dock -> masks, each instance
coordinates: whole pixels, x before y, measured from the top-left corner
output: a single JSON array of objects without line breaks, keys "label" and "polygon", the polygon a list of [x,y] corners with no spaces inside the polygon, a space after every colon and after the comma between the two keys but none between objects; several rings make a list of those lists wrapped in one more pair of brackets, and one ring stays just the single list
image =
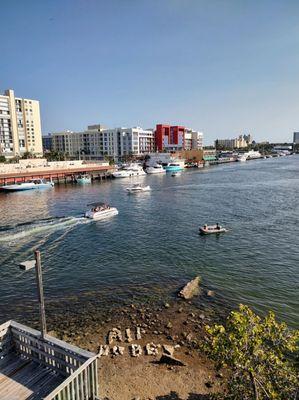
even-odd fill
[{"label": "dock", "polygon": [[43,338],[40,332],[12,320],[0,325],[0,400],[98,400],[98,368],[97,364],[98,358],[95,354],[84,350],[48,335]]},{"label": "dock", "polygon": [[74,182],[77,176],[86,174],[90,175],[92,179],[106,179],[111,177],[114,167],[107,164],[106,165],[94,163],[60,163],[48,163],[53,165],[23,167],[15,168],[9,168],[11,165],[5,165],[6,168],[0,168],[0,185],[3,185],[12,183],[25,182],[32,179],[44,179],[51,180],[58,184],[61,183]]}]

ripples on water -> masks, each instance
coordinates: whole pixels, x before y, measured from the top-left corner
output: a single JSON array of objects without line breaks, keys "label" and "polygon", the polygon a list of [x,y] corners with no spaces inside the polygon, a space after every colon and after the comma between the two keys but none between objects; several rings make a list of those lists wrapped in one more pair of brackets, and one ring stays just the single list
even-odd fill
[{"label": "ripples on water", "polygon": [[[216,290],[218,300],[233,305],[239,302],[248,303],[261,313],[272,308],[293,327],[299,323],[298,289],[299,285],[299,209],[298,200],[299,178],[299,156],[239,163],[183,172],[181,176],[174,178],[167,174],[163,176],[149,176],[135,179],[151,185],[152,192],[128,196],[124,189],[131,183],[128,179],[110,181],[83,186],[67,185],[56,185],[54,190],[4,194],[0,194],[1,225],[0,230],[0,312],[1,322],[8,318],[21,318],[25,311],[30,315],[35,297],[34,273],[20,272],[16,263],[32,258],[32,251],[38,248],[42,251],[46,297],[48,302],[66,301],[73,296],[94,301],[104,310],[116,304],[138,300],[164,298],[173,295],[175,290],[196,274],[201,274],[205,286]],[[97,222],[87,221],[82,216],[86,204],[96,200],[106,201],[119,208],[119,215],[109,220]],[[219,222],[228,227],[229,232],[221,236],[199,237],[198,226],[206,222]]]}]

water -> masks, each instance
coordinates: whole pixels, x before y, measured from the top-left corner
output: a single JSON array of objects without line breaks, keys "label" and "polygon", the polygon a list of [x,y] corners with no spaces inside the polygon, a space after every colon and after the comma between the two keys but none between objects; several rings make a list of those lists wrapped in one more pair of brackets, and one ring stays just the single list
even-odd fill
[{"label": "water", "polygon": [[[96,307],[104,311],[134,301],[158,301],[175,295],[177,289],[188,280],[199,274],[205,287],[216,291],[216,305],[232,307],[241,302],[251,305],[257,311],[263,313],[271,308],[292,327],[299,326],[299,203],[298,199],[299,179],[299,156],[295,156],[210,167],[203,170],[189,170],[174,178],[169,175],[134,178],[152,186],[152,192],[128,196],[124,189],[130,184],[130,179],[116,180],[84,186],[58,185],[52,190],[0,194],[1,225],[0,230],[0,323],[7,319],[30,320],[36,318],[35,272],[23,272],[18,269],[17,263],[31,258],[34,249],[40,249],[42,253],[45,291],[48,314],[62,313],[66,310],[76,312],[79,305],[86,311]],[[119,215],[106,221],[92,222],[81,217],[86,205],[97,200],[106,201],[119,209]],[[198,226],[206,222],[211,223],[219,222],[228,228],[229,232],[218,237],[214,236],[202,237],[198,235]],[[197,298],[198,304],[204,302],[204,298]]]}]

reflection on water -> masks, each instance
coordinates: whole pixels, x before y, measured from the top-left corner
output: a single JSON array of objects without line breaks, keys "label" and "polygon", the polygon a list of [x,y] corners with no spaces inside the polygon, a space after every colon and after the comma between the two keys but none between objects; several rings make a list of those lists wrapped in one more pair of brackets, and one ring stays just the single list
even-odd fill
[{"label": "reflection on water", "polygon": [[[224,302],[233,305],[237,302],[249,303],[261,312],[271,308],[294,326],[299,322],[298,310],[299,220],[298,192],[299,184],[299,156],[276,159],[237,163],[200,170],[190,170],[173,179],[170,174],[109,181],[82,186],[77,185],[56,185],[54,189],[46,191],[0,194],[1,225],[0,230],[0,322],[8,318],[31,318],[34,308],[35,291],[34,274],[19,271],[16,263],[32,258],[32,251],[38,247],[42,253],[47,304],[53,304],[61,312],[72,305],[71,297],[79,299],[83,308],[96,307],[104,311],[112,306],[128,302],[172,296],[179,287],[195,275],[201,274],[205,286],[216,290],[218,303]],[[96,222],[87,220],[82,217],[87,204],[96,201],[108,202],[119,209],[119,215],[108,220]],[[198,226],[206,222],[211,223],[219,222],[230,230],[226,235],[202,237],[198,235]],[[151,186],[151,192],[128,195],[126,189],[131,183],[142,182]],[[199,303],[205,300],[199,297]]]}]

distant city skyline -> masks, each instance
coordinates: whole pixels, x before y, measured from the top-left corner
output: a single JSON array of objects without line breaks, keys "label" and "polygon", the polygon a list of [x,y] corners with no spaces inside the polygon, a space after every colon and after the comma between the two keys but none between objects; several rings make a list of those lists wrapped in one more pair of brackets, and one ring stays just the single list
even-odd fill
[{"label": "distant city skyline", "polygon": [[185,126],[204,132],[204,144],[212,144],[216,138],[232,138],[242,134],[252,134],[255,141],[291,142],[295,131],[299,131],[299,75],[299,3],[295,1],[280,2],[271,0],[246,2],[228,1],[166,0],[162,2],[115,0],[108,1],[56,0],[29,0],[25,2],[14,1],[1,5],[2,22],[0,27],[2,50],[0,93],[12,87],[19,97],[33,98],[40,101],[43,134],[65,130],[83,131],[87,125],[99,123],[111,128],[120,126],[154,128],[157,123]]}]

